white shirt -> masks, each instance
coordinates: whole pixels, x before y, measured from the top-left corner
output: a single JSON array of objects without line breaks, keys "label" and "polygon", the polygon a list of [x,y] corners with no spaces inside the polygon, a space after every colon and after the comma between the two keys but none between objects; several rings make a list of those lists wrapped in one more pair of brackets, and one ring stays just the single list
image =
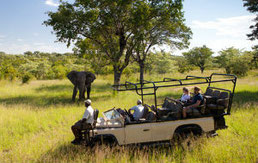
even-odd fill
[{"label": "white shirt", "polygon": [[94,111],[92,107],[90,106],[88,106],[85,111],[82,119],[85,119],[83,118],[87,119],[86,122],[87,123],[88,123],[92,124],[94,121],[93,115]]},{"label": "white shirt", "polygon": [[187,102],[185,101],[190,100],[190,95],[188,94],[183,94],[180,100],[183,102]]},{"label": "white shirt", "polygon": [[129,110],[134,110],[133,116],[135,120],[139,120],[143,115],[144,111],[144,106],[140,105],[138,105],[133,107]]}]

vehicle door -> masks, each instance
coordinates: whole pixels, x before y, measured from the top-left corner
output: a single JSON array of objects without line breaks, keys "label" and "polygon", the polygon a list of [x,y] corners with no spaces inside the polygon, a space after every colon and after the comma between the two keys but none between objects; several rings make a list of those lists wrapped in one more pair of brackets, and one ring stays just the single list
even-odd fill
[{"label": "vehicle door", "polygon": [[160,122],[152,123],[151,127],[152,129],[152,137],[153,141],[160,141],[167,140],[171,139],[171,138],[173,135],[173,133],[177,125],[175,121],[168,121],[166,122]]},{"label": "vehicle door", "polygon": [[151,128],[151,124],[149,123],[143,123],[139,124],[130,124],[125,126],[125,142],[126,144],[139,143],[152,141]]}]

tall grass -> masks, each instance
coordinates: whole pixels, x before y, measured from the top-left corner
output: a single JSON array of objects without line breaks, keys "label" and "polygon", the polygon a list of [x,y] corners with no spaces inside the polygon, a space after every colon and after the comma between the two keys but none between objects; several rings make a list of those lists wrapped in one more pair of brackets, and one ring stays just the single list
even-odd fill
[{"label": "tall grass", "polygon": [[[184,145],[173,147],[146,147],[140,148],[127,146],[111,148],[102,146],[91,149],[80,146],[75,146],[69,143],[74,138],[69,128],[73,123],[80,119],[84,111],[84,107],[82,103],[71,103],[72,85],[66,80],[40,81],[33,81],[29,84],[22,84],[18,82],[14,82],[0,81],[0,162],[257,162],[258,154],[258,126],[258,106],[258,77],[255,71],[247,77],[238,80],[232,111],[232,115],[225,118],[229,129],[218,131],[219,136],[212,138],[201,137],[200,139],[192,142],[190,146]],[[99,76],[93,86],[92,95],[93,107],[103,111],[114,107],[127,108],[132,107],[139,97],[133,92],[125,92],[115,95],[111,89],[112,80],[112,76]],[[159,90],[159,103],[163,100],[165,96],[179,97],[182,89],[174,88]],[[184,76],[180,74],[168,74],[164,75],[147,75],[146,79],[153,80],[166,76],[179,78]],[[231,83],[217,85],[223,87],[230,88]],[[152,97],[148,97],[146,102],[152,104]],[[191,75],[200,75],[199,72],[192,72]],[[136,80],[137,76],[131,76],[132,80]],[[209,75],[209,72],[203,76]]]}]

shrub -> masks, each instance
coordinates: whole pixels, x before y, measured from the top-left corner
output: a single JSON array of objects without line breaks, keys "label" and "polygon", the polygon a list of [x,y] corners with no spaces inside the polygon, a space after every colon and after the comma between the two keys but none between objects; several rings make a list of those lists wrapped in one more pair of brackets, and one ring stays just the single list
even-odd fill
[{"label": "shrub", "polygon": [[29,81],[34,77],[29,73],[27,73],[23,75],[22,78],[22,82],[23,84],[28,83],[29,83]]},{"label": "shrub", "polygon": [[232,62],[232,66],[231,69],[233,74],[240,76],[246,76],[249,69],[249,67],[248,62],[247,62],[241,58],[239,58],[235,60],[233,64]]}]

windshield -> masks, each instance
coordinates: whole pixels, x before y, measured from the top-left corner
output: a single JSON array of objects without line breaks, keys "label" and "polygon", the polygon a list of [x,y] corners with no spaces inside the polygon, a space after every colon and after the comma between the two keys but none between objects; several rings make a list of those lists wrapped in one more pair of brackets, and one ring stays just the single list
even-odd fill
[{"label": "windshield", "polygon": [[105,117],[109,120],[120,118],[120,113],[113,109],[105,112],[104,113]]}]

